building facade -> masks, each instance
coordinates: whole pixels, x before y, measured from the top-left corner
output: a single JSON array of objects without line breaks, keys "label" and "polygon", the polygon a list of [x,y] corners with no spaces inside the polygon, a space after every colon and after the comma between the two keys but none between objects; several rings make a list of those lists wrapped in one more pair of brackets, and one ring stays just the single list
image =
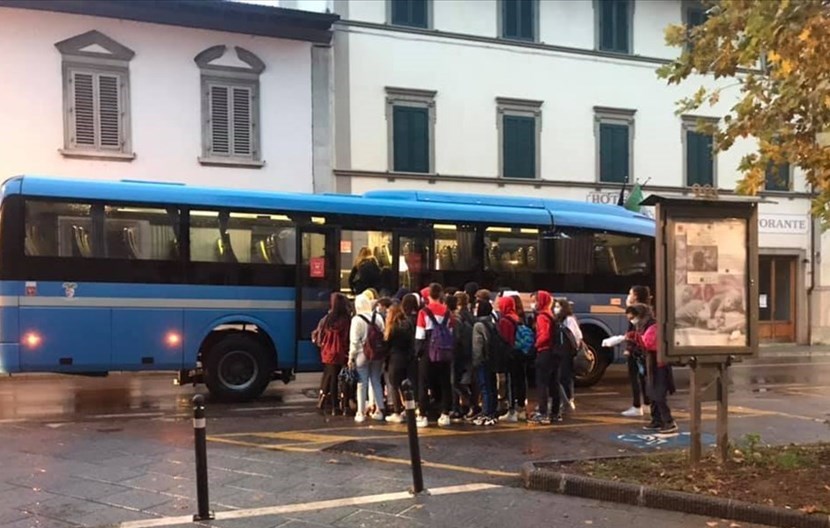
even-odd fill
[{"label": "building facade", "polygon": [[[315,10],[331,10],[342,17],[335,27],[334,50],[335,179],[337,192],[358,194],[376,188],[416,188],[483,193],[544,196],[615,204],[625,184],[642,183],[646,192],[689,194],[695,185],[716,187],[722,195],[731,194],[740,176],[737,168],[740,158],[755,147],[749,139],[713,157],[712,138],[696,131],[699,120],[717,120],[730,105],[728,91],[719,106],[696,115],[676,115],[676,101],[698,88],[694,80],[683,86],[667,86],[654,71],[679,53],[664,44],[663,29],[673,22],[701,23],[706,15],[699,2],[683,0],[656,2],[632,0],[281,0],[283,5]],[[821,342],[829,337],[830,321],[823,307],[828,301],[822,276],[830,283],[830,268],[823,273],[820,258],[821,237],[809,215],[810,195],[803,178],[787,166],[770,171],[765,197],[774,202],[761,205],[761,329],[764,340],[797,343]],[[711,85],[714,80],[699,78],[700,84]]]},{"label": "building facade", "polygon": [[0,173],[4,178],[23,173],[105,179],[133,179],[270,190],[311,192],[331,185],[329,90],[331,25],[336,15],[243,4],[182,1],[172,2],[58,2],[36,0],[31,2],[0,1],[0,60],[4,71],[0,94],[4,109],[0,131]]}]

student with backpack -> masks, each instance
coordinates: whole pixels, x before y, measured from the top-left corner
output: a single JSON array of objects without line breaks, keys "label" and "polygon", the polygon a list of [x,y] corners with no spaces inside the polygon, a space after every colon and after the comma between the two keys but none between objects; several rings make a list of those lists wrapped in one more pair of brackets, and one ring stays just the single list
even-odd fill
[{"label": "student with backpack", "polygon": [[564,357],[561,367],[560,374],[560,383],[564,395],[567,403],[571,411],[575,410],[574,385],[574,360],[583,343],[583,335],[580,327],[578,321],[575,316],[570,302],[565,299],[562,299],[555,302],[554,313],[559,323],[564,325],[569,329],[573,336],[577,347],[573,355]]},{"label": "student with backpack", "polygon": [[473,418],[473,424],[480,426],[491,426],[496,425],[497,398],[495,372],[493,368],[493,360],[497,352],[493,349],[497,348],[498,332],[495,319],[490,301],[480,299],[477,304],[476,311],[477,318],[473,327],[472,344],[472,366],[476,376],[482,403],[481,413]]},{"label": "student with backpack", "polygon": [[[574,352],[575,344],[569,330],[557,320],[552,312],[553,299],[549,292],[541,290],[536,293],[536,337],[535,346],[537,355],[535,365],[536,369],[538,410],[530,419],[529,423],[540,424],[548,424],[562,421],[561,415],[559,411],[561,402],[559,389],[560,369],[563,359]],[[552,407],[548,409],[548,396],[552,397]]]},{"label": "student with backpack", "polygon": [[404,412],[401,390],[401,386],[407,376],[411,359],[414,355],[415,323],[408,318],[404,308],[400,303],[389,308],[385,325],[384,336],[388,352],[386,372],[388,381],[388,396],[392,403],[393,413],[385,417],[387,422],[399,424],[404,422],[403,412]]},{"label": "student with backpack", "polygon": [[455,341],[452,325],[452,315],[442,301],[443,289],[440,284],[432,283],[428,289],[428,304],[419,311],[416,329],[416,350],[419,360],[419,415],[417,421],[417,427],[428,427],[429,389],[440,396],[440,414],[438,425],[442,427],[451,425],[450,415],[452,405],[452,394],[451,371]]},{"label": "student with backpack", "polygon": [[455,399],[457,406],[452,412],[458,416],[451,415],[451,420],[455,418],[459,420],[474,418],[478,413],[477,407],[478,395],[475,390],[474,375],[472,367],[472,344],[473,328],[476,322],[476,318],[470,309],[470,298],[466,292],[458,292],[454,295],[458,303],[457,316],[457,346],[455,356],[453,373],[456,392]]},{"label": "student with backpack", "polygon": [[370,397],[375,409],[371,416],[372,420],[383,421],[385,406],[381,383],[384,362],[385,346],[383,341],[384,321],[382,317],[372,310],[372,302],[368,295],[360,294],[355,299],[355,307],[356,315],[351,319],[350,334],[349,368],[356,368],[358,376],[357,397],[357,411],[354,422],[361,423],[366,420],[367,401]]},{"label": "student with backpack", "polygon": [[323,410],[328,402],[331,406],[333,416],[339,409],[339,400],[338,380],[340,371],[348,359],[350,318],[348,300],[345,296],[339,293],[333,293],[330,298],[330,308],[327,314],[321,319],[316,328],[312,333],[312,341],[319,348],[324,369],[321,381],[318,409]]},{"label": "student with backpack", "polygon": [[526,401],[526,383],[525,364],[522,354],[517,348],[517,336],[522,328],[527,329],[520,317],[517,309],[516,296],[507,293],[499,299],[498,306],[500,314],[498,324],[498,329],[500,337],[508,346],[506,351],[500,359],[499,371],[506,373],[506,385],[507,391],[506,398],[508,407],[507,412],[499,417],[499,421],[514,422],[526,419],[525,405]]}]

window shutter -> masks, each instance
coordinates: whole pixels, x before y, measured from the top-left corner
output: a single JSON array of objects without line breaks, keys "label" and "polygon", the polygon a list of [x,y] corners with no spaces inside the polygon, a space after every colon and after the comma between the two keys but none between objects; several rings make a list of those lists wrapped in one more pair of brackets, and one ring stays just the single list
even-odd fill
[{"label": "window shutter", "polygon": [[515,38],[519,36],[518,25],[518,0],[502,0],[503,18],[503,37],[508,38]]},{"label": "window shutter", "polygon": [[391,15],[393,24],[406,25],[408,21],[410,8],[408,0],[391,0],[391,7],[392,11]]},{"label": "window shutter", "polygon": [[600,0],[600,49],[613,51],[615,43],[615,33],[614,28],[615,16],[615,6],[613,0]]},{"label": "window shutter", "polygon": [[630,179],[629,170],[629,126],[621,124],[600,123],[600,181],[604,182],[623,183]]},{"label": "window shutter", "polygon": [[628,33],[629,30],[628,25],[628,0],[614,0],[615,13],[614,28],[614,50],[620,52],[629,52]]},{"label": "window shutter", "polygon": [[533,5],[534,0],[518,0],[520,12],[520,27],[518,36],[523,39],[532,40],[534,36]]},{"label": "window shutter", "polygon": [[252,151],[251,138],[251,98],[252,94],[250,88],[233,87],[233,154],[237,156],[250,156]]},{"label": "window shutter", "polygon": [[400,106],[394,106],[393,111],[393,165],[395,171],[424,173],[429,172],[429,112],[427,108]]},{"label": "window shutter", "polygon": [[416,27],[427,28],[427,0],[408,0],[410,7],[410,24]]},{"label": "window shutter", "polygon": [[98,80],[98,112],[100,127],[100,146],[104,148],[113,149],[121,149],[121,119],[120,96],[120,79],[118,76],[101,74],[97,76]]},{"label": "window shutter", "polygon": [[536,177],[536,143],[535,118],[526,116],[503,115],[503,172],[505,177],[531,179]]},{"label": "window shutter", "polygon": [[689,130],[687,134],[687,184],[691,186],[695,184],[702,185],[714,185],[714,177],[713,139],[711,135],[703,134]]},{"label": "window shutter", "polygon": [[96,143],[95,129],[94,76],[90,73],[73,72],[71,77],[72,87],[72,112],[73,138],[71,143],[78,146],[87,146],[94,147]]},{"label": "window shutter", "polygon": [[210,87],[210,116],[211,146],[210,150],[215,154],[230,154],[229,106],[228,88],[223,86],[218,86],[214,85]]},{"label": "window shutter", "polygon": [[687,25],[690,29],[705,23],[707,17],[706,13],[704,9],[695,7],[696,8],[689,8],[687,11]]}]

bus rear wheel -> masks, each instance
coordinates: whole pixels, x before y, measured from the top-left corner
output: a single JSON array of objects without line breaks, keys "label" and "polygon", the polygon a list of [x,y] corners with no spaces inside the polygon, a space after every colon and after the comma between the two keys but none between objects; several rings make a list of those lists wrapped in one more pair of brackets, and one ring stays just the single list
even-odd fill
[{"label": "bus rear wheel", "polygon": [[[589,387],[598,383],[602,378],[608,366],[609,362],[602,350],[601,343],[602,340],[594,335],[585,333],[584,338],[584,342],[587,346],[588,350],[587,359],[583,365],[575,365],[574,382],[577,387]],[[578,366],[582,367],[581,371]]]},{"label": "bus rear wheel", "polygon": [[237,402],[255,399],[262,394],[272,378],[273,365],[265,348],[255,339],[242,333],[235,333],[224,337],[209,349],[205,363],[205,382],[211,394],[220,400]]}]

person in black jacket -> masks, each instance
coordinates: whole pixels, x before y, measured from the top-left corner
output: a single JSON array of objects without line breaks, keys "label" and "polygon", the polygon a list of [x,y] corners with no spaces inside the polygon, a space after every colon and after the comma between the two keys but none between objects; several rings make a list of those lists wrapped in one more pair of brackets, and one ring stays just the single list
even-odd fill
[{"label": "person in black jacket", "polygon": [[388,311],[384,333],[385,343],[388,349],[387,376],[389,383],[388,389],[389,397],[392,401],[393,413],[386,417],[386,421],[392,423],[403,423],[404,419],[402,415],[404,410],[402,402],[401,385],[407,377],[411,362],[415,354],[414,350],[415,342],[415,327],[412,320],[407,316],[401,303],[390,307]]},{"label": "person in black jacket", "polygon": [[381,286],[381,269],[376,258],[369,247],[364,246],[360,251],[349,277],[349,285],[353,293],[357,295],[370,288],[379,289]]},{"label": "person in black jacket", "polygon": [[[624,353],[627,360],[628,374],[632,392],[632,407],[621,413],[625,417],[638,417],[644,414],[642,404],[651,405],[646,389],[645,360],[640,351],[630,345],[631,341],[627,341]],[[651,301],[651,293],[649,287],[637,285],[630,289],[626,302],[627,306],[634,306],[635,304],[650,305]],[[634,333],[635,329],[633,325],[629,324],[627,335]]]}]

